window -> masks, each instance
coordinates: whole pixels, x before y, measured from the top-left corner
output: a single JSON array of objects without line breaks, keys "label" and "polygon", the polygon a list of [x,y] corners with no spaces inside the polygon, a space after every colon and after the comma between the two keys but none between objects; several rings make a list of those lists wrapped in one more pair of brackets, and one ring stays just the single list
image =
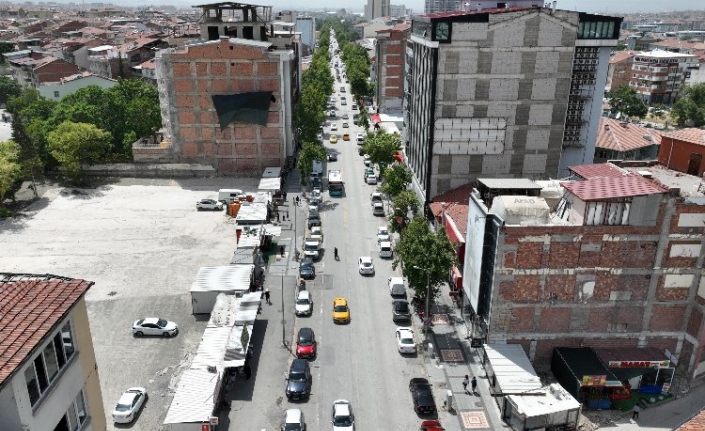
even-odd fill
[{"label": "window", "polygon": [[62,430],[75,431],[81,428],[86,423],[88,416],[86,408],[83,388],[77,395],[73,403],[69,407],[67,411],[63,416],[55,428],[55,430]]},{"label": "window", "polygon": [[60,372],[75,352],[74,342],[72,336],[70,323],[67,323],[35,358],[25,371],[25,381],[31,404],[33,407],[39,401],[42,396],[56,379]]},{"label": "window", "polygon": [[59,91],[55,91],[53,92],[54,94],[54,98],[59,98],[60,96],[60,95]]},{"label": "window", "polygon": [[608,325],[608,332],[627,332],[628,330],[628,324],[624,323],[611,323],[609,324]]},{"label": "window", "polygon": [[629,214],[631,203],[630,199],[604,202],[587,202],[586,209],[585,225],[628,225]]}]

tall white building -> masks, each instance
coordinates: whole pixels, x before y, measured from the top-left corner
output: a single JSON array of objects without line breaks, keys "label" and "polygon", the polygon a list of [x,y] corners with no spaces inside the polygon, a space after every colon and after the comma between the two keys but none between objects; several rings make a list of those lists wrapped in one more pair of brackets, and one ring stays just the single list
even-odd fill
[{"label": "tall white building", "polygon": [[367,0],[367,4],[365,6],[365,20],[370,21],[376,18],[385,17],[390,16],[390,4],[389,0]]},{"label": "tall white building", "polygon": [[309,54],[312,54],[315,49],[316,37],[316,26],[314,17],[296,17],[295,27],[295,31],[300,34],[300,39],[303,45],[306,45]]}]

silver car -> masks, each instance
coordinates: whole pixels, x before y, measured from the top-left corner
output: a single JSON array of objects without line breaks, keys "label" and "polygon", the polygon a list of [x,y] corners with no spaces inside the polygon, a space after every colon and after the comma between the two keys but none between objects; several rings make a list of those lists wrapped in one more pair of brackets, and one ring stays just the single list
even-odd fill
[{"label": "silver car", "polygon": [[125,391],[121,396],[113,411],[112,416],[115,423],[131,423],[135,418],[137,414],[144,404],[147,397],[147,392],[145,388],[137,387],[133,387]]},{"label": "silver car", "polygon": [[210,210],[222,210],[223,208],[223,203],[219,201],[217,201],[213,199],[202,199],[196,203],[197,210],[200,210],[205,209]]},{"label": "silver car", "polygon": [[176,323],[159,318],[144,318],[134,322],[132,329],[134,335],[140,337],[146,335],[170,337],[179,333]]}]

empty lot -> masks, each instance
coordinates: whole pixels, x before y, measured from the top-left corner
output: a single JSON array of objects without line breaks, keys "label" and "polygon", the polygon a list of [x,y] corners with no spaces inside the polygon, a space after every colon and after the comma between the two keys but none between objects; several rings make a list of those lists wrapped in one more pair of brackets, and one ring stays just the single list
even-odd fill
[{"label": "empty lot", "polygon": [[[127,179],[89,190],[61,188],[48,189],[41,199],[24,210],[23,215],[11,220],[0,221],[0,272],[47,273],[89,280],[96,283],[87,294],[88,310],[100,375],[105,412],[109,419],[109,429],[113,428],[110,413],[121,391],[131,386],[145,386],[151,397],[131,430],[158,430],[170,401],[169,386],[176,383],[180,368],[188,364],[207,322],[192,317],[188,292],[199,267],[227,265],[236,246],[234,223],[222,212],[196,211],[195,204],[198,199],[209,197],[216,198],[218,188],[240,188],[247,191],[255,191],[258,179],[209,178],[181,180]],[[173,339],[133,338],[130,328],[134,320],[145,316],[159,316],[178,322],[181,333]]]}]

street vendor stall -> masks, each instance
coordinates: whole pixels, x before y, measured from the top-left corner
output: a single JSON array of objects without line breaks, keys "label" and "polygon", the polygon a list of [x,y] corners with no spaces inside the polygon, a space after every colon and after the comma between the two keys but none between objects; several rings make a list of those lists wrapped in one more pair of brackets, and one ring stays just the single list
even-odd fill
[{"label": "street vendor stall", "polygon": [[568,347],[558,347],[554,348],[551,366],[551,370],[559,382],[567,391],[587,408],[596,410],[607,409],[611,408],[611,401],[608,395],[611,390],[623,388],[622,382],[601,362],[594,349],[587,347],[572,348]]}]

